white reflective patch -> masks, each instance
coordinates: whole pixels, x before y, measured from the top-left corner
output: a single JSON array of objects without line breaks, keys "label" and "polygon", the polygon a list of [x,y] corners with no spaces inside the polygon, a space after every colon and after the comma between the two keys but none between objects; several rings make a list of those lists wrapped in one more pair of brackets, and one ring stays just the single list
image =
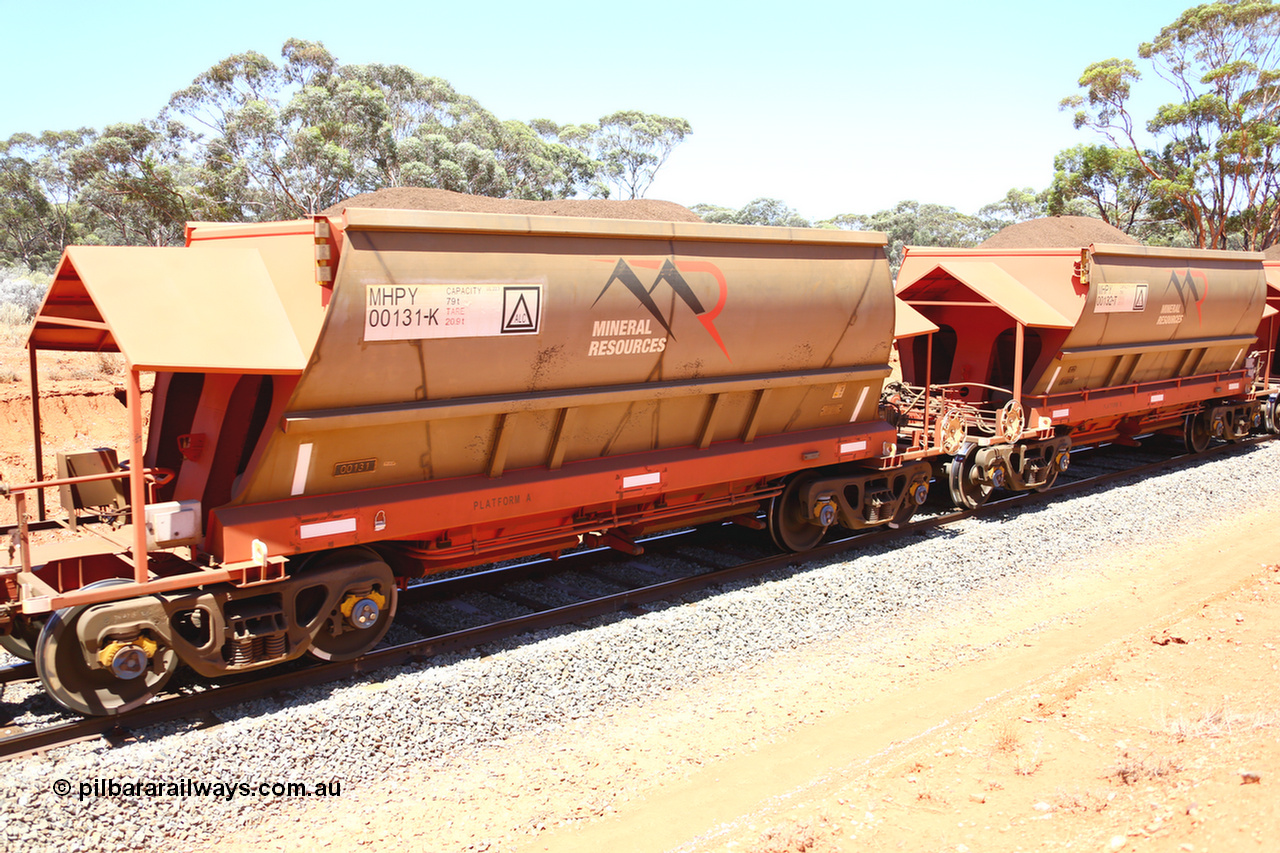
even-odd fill
[{"label": "white reflective patch", "polygon": [[1164,401],[1165,396],[1162,392],[1161,394],[1152,394],[1150,400],[1152,404]]},{"label": "white reflective patch", "polygon": [[1065,418],[1069,416],[1070,412],[1069,408],[1064,409],[1059,409],[1053,410],[1052,414],[1052,418]]},{"label": "white reflective patch", "polygon": [[301,495],[305,490],[313,444],[309,443],[299,445],[294,475],[292,483],[291,495]]},{"label": "white reflective patch", "polygon": [[304,539],[323,537],[356,532],[356,519],[353,517],[328,521],[305,524],[300,525],[300,537]]},{"label": "white reflective patch", "polygon": [[1058,365],[1053,374],[1046,388],[1046,394],[1050,393],[1058,377],[1061,370],[1061,365]]},{"label": "white reflective patch", "polygon": [[661,472],[650,472],[652,473],[624,476],[622,483],[622,488],[627,489],[656,484],[661,482]]},{"label": "white reflective patch", "polygon": [[858,398],[849,422],[853,422],[856,421],[867,396],[869,388],[870,387],[864,386]]},{"label": "white reflective patch", "polygon": [[843,455],[865,450],[868,443],[864,440],[840,443],[840,453]]}]

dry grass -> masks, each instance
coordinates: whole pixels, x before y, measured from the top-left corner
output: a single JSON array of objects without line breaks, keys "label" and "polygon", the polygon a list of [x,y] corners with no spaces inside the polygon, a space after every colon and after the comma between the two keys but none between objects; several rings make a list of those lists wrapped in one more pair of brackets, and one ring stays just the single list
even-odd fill
[{"label": "dry grass", "polygon": [[1171,718],[1162,713],[1161,728],[1180,742],[1193,739],[1225,737],[1237,732],[1257,730],[1276,726],[1280,721],[1280,711],[1258,711],[1250,713],[1233,713],[1225,701],[1194,717],[1180,716]]},{"label": "dry grass", "polygon": [[1139,758],[1126,755],[1120,763],[1107,775],[1116,778],[1123,784],[1132,785],[1145,780],[1160,778],[1178,772],[1181,768],[1173,761],[1167,758],[1150,755]]},{"label": "dry grass", "polygon": [[97,369],[100,376],[108,378],[120,376],[124,375],[126,371],[126,364],[123,355],[116,353],[109,353],[101,352],[97,354]]},{"label": "dry grass", "polygon": [[1014,723],[1006,723],[995,735],[995,739],[992,745],[993,752],[1011,754],[1016,752],[1021,744],[1020,736]]},{"label": "dry grass", "polygon": [[825,832],[824,828],[807,822],[793,822],[771,828],[763,833],[759,841],[749,849],[748,853],[807,853],[818,850]]},{"label": "dry grass", "polygon": [[[25,310],[14,303],[0,303],[0,346],[17,346],[24,342],[29,325]],[[0,384],[7,384],[19,381],[21,374],[15,367],[9,364],[0,364]]]},{"label": "dry grass", "polygon": [[60,359],[57,363],[41,368],[41,378],[53,381],[115,380],[124,375],[126,371],[124,357],[117,353],[90,353],[80,357],[66,360]]},{"label": "dry grass", "polygon": [[1040,770],[1044,763],[1040,756],[1040,742],[1029,748],[1023,742],[1017,721],[1008,721],[995,732],[995,736],[990,748],[992,755],[1004,755],[1012,758],[1014,772],[1021,776],[1030,776]]},{"label": "dry grass", "polygon": [[0,345],[18,345],[24,342],[30,325],[25,309],[13,303],[0,303]]},{"label": "dry grass", "polygon": [[1054,802],[1056,810],[1083,813],[1091,812],[1096,813],[1101,812],[1107,808],[1108,801],[1105,795],[1085,790],[1069,790],[1059,789],[1054,798]]}]

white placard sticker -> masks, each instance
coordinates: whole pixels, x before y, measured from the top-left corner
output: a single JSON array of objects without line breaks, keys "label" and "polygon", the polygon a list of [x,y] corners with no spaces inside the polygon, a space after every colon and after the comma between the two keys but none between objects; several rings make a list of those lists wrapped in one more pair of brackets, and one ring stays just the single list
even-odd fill
[{"label": "white placard sticker", "polygon": [[1146,308],[1148,284],[1144,283],[1098,283],[1094,309],[1094,313],[1140,312]]},{"label": "white placard sticker", "polygon": [[342,518],[323,522],[305,523],[300,525],[300,538],[305,539],[334,536],[356,532],[357,523],[355,518]]},{"label": "white placard sticker", "polygon": [[407,340],[537,334],[540,330],[543,282],[431,282],[404,284],[369,284],[365,285],[364,341]]},{"label": "white placard sticker", "polygon": [[649,473],[625,476],[623,477],[622,488],[627,489],[650,485],[654,485],[661,482],[661,472],[651,472]]}]

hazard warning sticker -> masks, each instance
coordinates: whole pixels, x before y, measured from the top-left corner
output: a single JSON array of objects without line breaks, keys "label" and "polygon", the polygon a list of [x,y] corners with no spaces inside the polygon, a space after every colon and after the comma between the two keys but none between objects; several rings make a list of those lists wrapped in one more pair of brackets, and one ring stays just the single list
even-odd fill
[{"label": "hazard warning sticker", "polygon": [[543,282],[432,282],[411,284],[366,284],[364,341],[377,341],[538,334],[540,329],[543,288]]}]

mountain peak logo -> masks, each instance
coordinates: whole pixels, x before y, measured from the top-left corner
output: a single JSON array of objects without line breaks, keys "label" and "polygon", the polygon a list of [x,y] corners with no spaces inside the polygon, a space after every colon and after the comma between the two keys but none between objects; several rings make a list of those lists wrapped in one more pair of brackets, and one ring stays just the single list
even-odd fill
[{"label": "mountain peak logo", "polygon": [[[608,280],[593,304],[593,308],[615,283],[621,283],[663,328],[671,339],[676,339],[668,318],[663,316],[653,296],[654,291],[664,282],[689,307],[727,357],[728,352],[715,325],[715,320],[723,310],[727,299],[727,283],[719,268],[709,262],[699,261],[681,261],[679,265],[671,259],[656,260],[638,259],[626,260],[619,257]],[[716,305],[709,310],[704,306],[685,279],[685,274],[706,273],[715,278],[719,287],[719,297]],[[659,273],[647,289],[633,267],[644,269],[657,269]]]},{"label": "mountain peak logo", "polygon": [[[1206,298],[1209,287],[1206,274],[1201,271],[1197,271],[1187,268],[1184,272],[1177,271],[1171,272],[1171,284],[1185,304],[1188,300],[1189,294],[1196,307],[1198,319],[1202,325],[1202,306]],[[1196,277],[1202,281],[1202,290],[1197,290],[1195,282]]]}]

